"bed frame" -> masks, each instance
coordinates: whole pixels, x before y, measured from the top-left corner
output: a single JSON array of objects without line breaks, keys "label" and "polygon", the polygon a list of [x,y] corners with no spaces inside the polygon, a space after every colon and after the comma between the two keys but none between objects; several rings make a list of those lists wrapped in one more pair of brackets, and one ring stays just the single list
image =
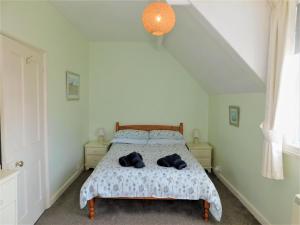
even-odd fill
[{"label": "bed frame", "polygon": [[[161,125],[120,125],[119,122],[116,122],[116,131],[128,129],[132,129],[149,131],[154,130],[168,130],[177,131],[183,134],[183,123],[180,123],[179,126]],[[89,217],[91,220],[94,219],[95,215],[95,204],[96,198],[100,199],[104,197],[98,196],[88,201]],[[125,197],[120,197],[116,198],[112,197],[108,199],[123,199],[144,200],[177,200],[173,198],[165,198],[145,197],[131,197],[133,198]],[[203,219],[208,222],[209,216],[209,211],[210,205],[207,200],[203,200]]]}]

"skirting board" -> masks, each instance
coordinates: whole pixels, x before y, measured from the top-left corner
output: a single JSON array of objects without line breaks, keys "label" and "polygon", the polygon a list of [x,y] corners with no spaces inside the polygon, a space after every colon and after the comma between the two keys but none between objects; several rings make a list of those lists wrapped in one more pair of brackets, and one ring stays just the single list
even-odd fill
[{"label": "skirting board", "polygon": [[84,168],[83,164],[79,169],[74,172],[66,181],[51,197],[50,199],[50,203],[47,208],[51,207],[56,201],[66,190],[78,177],[80,175]]},{"label": "skirting board", "polygon": [[250,212],[262,225],[271,225],[271,223],[256,209],[254,205],[248,201],[248,199],[237,190],[223,175],[219,173],[215,173],[215,174],[224,185],[238,198],[241,202]]}]

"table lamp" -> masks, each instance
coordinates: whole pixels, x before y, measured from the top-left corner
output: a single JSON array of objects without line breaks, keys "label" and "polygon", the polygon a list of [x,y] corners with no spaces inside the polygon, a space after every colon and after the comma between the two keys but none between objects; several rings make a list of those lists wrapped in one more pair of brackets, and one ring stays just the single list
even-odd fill
[{"label": "table lamp", "polygon": [[105,139],[105,129],[103,128],[98,128],[97,130],[98,142],[100,143],[104,143]]},{"label": "table lamp", "polygon": [[200,141],[200,130],[196,128],[194,129],[193,130],[192,134],[193,138],[193,142],[194,144],[198,144]]}]

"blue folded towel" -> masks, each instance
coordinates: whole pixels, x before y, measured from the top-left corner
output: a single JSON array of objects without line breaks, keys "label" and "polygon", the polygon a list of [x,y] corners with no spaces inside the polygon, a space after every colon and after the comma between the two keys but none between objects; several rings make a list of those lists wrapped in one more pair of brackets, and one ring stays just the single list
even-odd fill
[{"label": "blue folded towel", "polygon": [[140,154],[136,152],[133,152],[125,156],[119,158],[119,162],[121,166],[126,167],[130,167],[132,166],[136,168],[141,168],[145,167],[145,165],[142,158],[141,154]]},{"label": "blue folded towel", "polygon": [[186,162],[182,160],[180,156],[177,154],[172,154],[159,159],[157,162],[157,163],[159,166],[168,167],[173,167],[179,170],[180,170],[186,167],[187,166]]}]

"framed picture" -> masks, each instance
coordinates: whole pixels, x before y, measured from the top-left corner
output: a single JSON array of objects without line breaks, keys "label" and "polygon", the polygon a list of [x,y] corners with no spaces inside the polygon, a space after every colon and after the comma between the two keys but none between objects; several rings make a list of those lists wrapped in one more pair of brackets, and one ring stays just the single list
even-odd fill
[{"label": "framed picture", "polygon": [[240,108],[237,106],[229,106],[229,124],[234,126],[239,127]]},{"label": "framed picture", "polygon": [[67,71],[66,74],[66,94],[67,100],[79,100],[80,98],[80,75],[76,74],[72,72]]}]

